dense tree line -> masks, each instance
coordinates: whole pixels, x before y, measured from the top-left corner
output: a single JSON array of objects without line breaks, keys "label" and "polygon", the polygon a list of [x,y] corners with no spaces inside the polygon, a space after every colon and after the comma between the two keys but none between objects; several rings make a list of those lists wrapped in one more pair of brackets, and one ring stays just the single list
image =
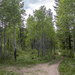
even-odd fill
[{"label": "dense tree line", "polygon": [[[10,54],[9,54],[12,50],[13,51],[14,48],[14,55],[15,53],[16,54],[16,50],[17,45],[19,45],[19,43],[17,43],[17,39],[16,39],[20,33],[19,32],[19,28],[20,30],[23,24],[23,16],[21,15],[25,15],[25,10],[23,9],[24,3],[23,4],[22,0],[1,0],[0,3],[0,23],[1,35],[0,36],[1,42],[0,49],[1,47],[0,51],[1,50],[0,54],[1,52],[1,57],[7,57],[5,56],[7,55],[6,52],[8,53],[8,58]],[[15,57],[16,59],[16,57],[17,56],[15,54]],[[19,35],[19,37],[18,40],[20,37]],[[4,56],[3,55],[4,53]]]},{"label": "dense tree line", "polygon": [[0,45],[1,51],[0,49],[1,55],[1,59],[2,57],[5,58],[9,58],[11,57],[9,56],[14,54],[15,62],[16,60],[16,55],[19,56],[16,53],[16,51],[21,51],[19,50],[28,51],[28,49],[31,49],[33,51],[34,49],[38,51],[38,56],[40,56],[40,52],[42,53],[41,56],[43,56],[43,57],[48,54],[53,52],[53,49],[55,54],[55,30],[53,24],[52,18],[52,14],[51,9],[48,10],[47,11],[45,6],[42,6],[38,9],[40,10],[36,10],[32,13],[34,14],[33,16],[29,15],[29,18],[27,20],[27,28],[24,28],[24,23],[23,23],[25,14],[25,10],[23,9],[24,3],[23,4],[22,0],[9,0],[5,1],[3,0],[1,1],[0,2],[0,29],[1,33],[0,37],[1,41]]},{"label": "dense tree line", "polygon": [[68,0],[55,0],[56,6],[54,6],[55,9],[57,13],[56,18],[57,33],[57,35],[59,42],[58,40],[59,44],[58,44],[61,49],[66,50],[63,52],[65,52],[67,56],[69,52],[71,54],[68,56],[75,55],[72,53],[75,53],[75,32],[74,34],[75,28],[75,12],[74,3],[75,1],[73,0],[69,1],[71,0],[66,1]]},{"label": "dense tree line", "polygon": [[19,51],[19,50],[28,51],[28,50],[32,52],[32,51],[36,50],[38,52],[38,56],[40,56],[40,52],[42,57],[46,56],[48,54],[56,53],[55,50],[56,49],[60,49],[61,53],[65,55],[70,57],[74,57],[75,49],[75,32],[74,34],[75,28],[75,14],[74,9],[75,11],[74,4],[74,0],[70,1],[64,0],[55,0],[55,4],[57,5],[53,7],[55,8],[57,15],[55,17],[56,24],[57,28],[57,30],[55,31],[53,19],[53,16],[50,8],[48,11],[45,6],[41,6],[38,10],[34,10],[33,12],[33,16],[29,15],[26,25],[28,26],[25,29],[24,27],[24,23],[23,23],[25,14],[25,10],[23,9],[24,3],[23,4],[22,0],[9,0],[5,1],[3,0],[1,1],[0,2],[0,38],[1,44],[0,42],[1,53],[1,57],[9,57],[9,55],[13,53],[15,57],[15,62],[16,60],[16,50]]},{"label": "dense tree line", "polygon": [[52,52],[50,53],[54,52],[52,51],[54,47],[55,43],[55,31],[52,20],[52,13],[50,9],[48,10],[47,11],[45,6],[42,6],[38,9],[40,10],[35,10],[33,13],[35,14],[33,16],[29,15],[29,18],[27,20],[27,32],[28,30],[27,36],[27,40],[26,41],[27,47],[30,47],[32,49],[36,49],[38,52],[38,57],[41,50],[42,52],[42,56],[45,56],[46,54]]}]

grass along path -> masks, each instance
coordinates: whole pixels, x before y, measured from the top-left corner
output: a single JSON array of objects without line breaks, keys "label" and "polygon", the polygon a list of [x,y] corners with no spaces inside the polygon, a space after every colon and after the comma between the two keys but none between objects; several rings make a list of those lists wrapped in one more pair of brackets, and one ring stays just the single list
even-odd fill
[{"label": "grass along path", "polygon": [[[11,66],[6,68],[6,70],[11,72],[20,74],[21,75],[59,75],[58,68],[58,66],[63,59],[58,60],[59,58],[59,56],[57,56],[57,58],[52,61],[48,63],[41,64],[37,64],[37,65],[30,68],[24,67],[16,67],[16,68]],[[49,66],[50,63],[53,63],[53,64]],[[56,63],[54,63],[54,62],[55,62]],[[15,75],[16,75],[16,74],[15,73]]]},{"label": "grass along path", "polygon": [[62,57],[58,56],[56,56],[56,59],[50,63],[48,64],[51,65],[52,65],[58,62]]}]

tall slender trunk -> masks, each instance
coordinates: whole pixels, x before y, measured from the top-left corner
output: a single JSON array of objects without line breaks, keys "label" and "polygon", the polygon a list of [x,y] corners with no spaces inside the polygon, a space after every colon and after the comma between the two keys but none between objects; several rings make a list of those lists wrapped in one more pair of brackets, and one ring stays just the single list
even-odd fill
[{"label": "tall slender trunk", "polygon": [[54,55],[55,53],[55,41],[54,43]]},{"label": "tall slender trunk", "polygon": [[44,25],[43,28],[43,58],[46,54],[45,47],[45,39],[44,36],[45,38],[44,33]]},{"label": "tall slender trunk", "polygon": [[[8,32],[8,57],[10,52],[9,51],[10,45],[10,41],[9,34]],[[10,33],[10,21],[9,23],[9,31]]]},{"label": "tall slender trunk", "polygon": [[[13,42],[14,44],[14,57],[16,62],[16,49],[15,38],[15,19],[14,20],[14,23],[13,28],[14,34],[13,32],[14,38]],[[14,6],[14,19],[15,18],[15,8]],[[14,4],[15,2],[15,0],[14,0]]]},{"label": "tall slender trunk", "polygon": [[[38,49],[42,50],[42,39],[40,39],[40,48]],[[43,55],[43,50],[42,52],[42,57]]]},{"label": "tall slender trunk", "polygon": [[71,49],[71,38],[69,33],[69,49]]},{"label": "tall slender trunk", "polygon": [[52,36],[51,38],[51,54],[52,52]]},{"label": "tall slender trunk", "polygon": [[67,58],[67,51],[66,40],[66,35],[64,35],[65,37],[65,44],[66,56]]},{"label": "tall slender trunk", "polygon": [[38,43],[38,55],[39,57],[40,49],[40,43]]},{"label": "tall slender trunk", "polygon": [[72,36],[73,42],[74,54],[75,52],[75,41],[73,31],[72,29]]},{"label": "tall slender trunk", "polygon": [[35,38],[33,41],[33,49],[35,49]]},{"label": "tall slender trunk", "polygon": [[[38,44],[40,44],[38,36],[38,34],[36,34],[37,41],[36,39],[35,42],[37,42],[36,46],[37,44],[36,48],[37,47],[36,49],[38,50],[38,56],[39,58],[40,49],[40,45]],[[36,28],[36,30],[37,30],[37,29]],[[36,33],[37,33],[37,32],[36,31]]]},{"label": "tall slender trunk", "polygon": [[31,47],[33,50],[33,43],[34,41],[32,39],[32,29],[31,32]]},{"label": "tall slender trunk", "polygon": [[8,57],[9,55],[9,35],[8,37]]},{"label": "tall slender trunk", "polygon": [[37,46],[38,52],[38,56],[39,58],[40,48],[40,43],[38,37],[37,38]]},{"label": "tall slender trunk", "polygon": [[74,40],[74,54],[75,52],[75,38]]},{"label": "tall slender trunk", "polygon": [[3,27],[3,19],[2,17],[2,22],[1,33],[1,58],[2,56],[2,39]]},{"label": "tall slender trunk", "polygon": [[48,41],[47,40],[48,46],[48,54],[49,52],[49,39],[47,39]]},{"label": "tall slender trunk", "polygon": [[20,26],[19,28],[19,32],[20,30],[19,35],[19,50],[20,48],[20,33],[21,35]]},{"label": "tall slender trunk", "polygon": [[22,47],[22,39],[21,28],[20,29],[20,47]]},{"label": "tall slender trunk", "polygon": [[5,48],[6,36],[6,24],[5,22],[4,31],[4,58],[5,56]]},{"label": "tall slender trunk", "polygon": [[13,42],[14,44],[14,57],[16,62],[16,50],[15,39],[15,22],[13,28],[14,34],[13,32],[14,38]]}]

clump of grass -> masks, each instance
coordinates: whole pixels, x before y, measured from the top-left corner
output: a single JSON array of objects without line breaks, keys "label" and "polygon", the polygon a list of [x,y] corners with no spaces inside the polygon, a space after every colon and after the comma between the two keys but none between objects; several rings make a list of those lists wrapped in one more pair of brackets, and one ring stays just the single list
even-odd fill
[{"label": "clump of grass", "polygon": [[62,57],[58,56],[57,57],[55,60],[48,64],[51,65],[52,65],[58,62],[61,58]]},{"label": "clump of grass", "polygon": [[73,58],[64,58],[62,62],[60,63],[59,68],[60,75],[75,75],[75,59]]},{"label": "clump of grass", "polygon": [[16,73],[15,73],[11,71],[2,71],[1,70],[0,75],[21,75]]}]

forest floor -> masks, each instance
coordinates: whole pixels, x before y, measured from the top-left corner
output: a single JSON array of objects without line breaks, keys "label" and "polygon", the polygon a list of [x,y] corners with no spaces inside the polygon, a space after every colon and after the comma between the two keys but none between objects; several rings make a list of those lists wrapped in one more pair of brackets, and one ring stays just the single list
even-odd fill
[{"label": "forest floor", "polygon": [[[56,63],[52,65],[49,65],[52,61],[51,62],[42,64],[38,64],[30,68],[24,67],[20,67],[16,68],[12,66],[13,67],[7,67],[7,69],[5,70],[9,71],[13,71],[14,73],[18,73],[22,75],[59,75],[58,66],[61,62],[63,59],[61,56],[61,60]],[[54,61],[54,60],[53,59],[53,61]]]}]

